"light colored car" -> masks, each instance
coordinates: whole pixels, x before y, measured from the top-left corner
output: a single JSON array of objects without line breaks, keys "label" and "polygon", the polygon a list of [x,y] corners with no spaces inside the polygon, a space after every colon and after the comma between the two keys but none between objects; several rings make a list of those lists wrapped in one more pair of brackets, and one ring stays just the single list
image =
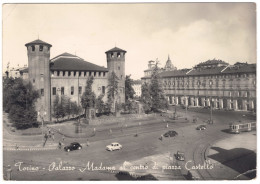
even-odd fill
[{"label": "light colored car", "polygon": [[118,150],[122,149],[122,145],[119,145],[121,144],[114,142],[116,143],[111,143],[110,145],[106,146],[106,150],[111,151]]}]

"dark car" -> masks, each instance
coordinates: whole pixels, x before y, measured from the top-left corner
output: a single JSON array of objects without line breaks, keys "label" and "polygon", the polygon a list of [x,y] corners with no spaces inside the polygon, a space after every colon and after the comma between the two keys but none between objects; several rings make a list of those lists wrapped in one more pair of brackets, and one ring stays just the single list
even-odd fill
[{"label": "dark car", "polygon": [[185,159],[184,152],[177,151],[176,158],[177,160],[184,161]]},{"label": "dark car", "polygon": [[195,129],[200,130],[206,130],[206,125],[200,125]]},{"label": "dark car", "polygon": [[69,145],[64,147],[64,150],[68,152],[75,150],[79,150],[83,148],[82,147],[78,142],[74,142]]},{"label": "dark car", "polygon": [[167,137],[174,137],[178,135],[179,134],[175,131],[169,131],[167,132],[162,136]]}]

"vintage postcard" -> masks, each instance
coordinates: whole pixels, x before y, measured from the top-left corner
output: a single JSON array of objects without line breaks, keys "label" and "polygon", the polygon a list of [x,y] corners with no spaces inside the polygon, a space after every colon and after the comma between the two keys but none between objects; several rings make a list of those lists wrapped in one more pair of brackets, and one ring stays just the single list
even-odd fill
[{"label": "vintage postcard", "polygon": [[178,3],[170,2],[160,3],[129,3],[36,4],[2,3],[2,80],[3,108],[2,112],[3,126],[3,179],[14,181],[112,181],[116,180],[125,181],[147,180],[168,181],[203,180],[211,181],[238,180],[256,181],[257,146],[256,121],[257,98],[256,85],[256,3]]}]

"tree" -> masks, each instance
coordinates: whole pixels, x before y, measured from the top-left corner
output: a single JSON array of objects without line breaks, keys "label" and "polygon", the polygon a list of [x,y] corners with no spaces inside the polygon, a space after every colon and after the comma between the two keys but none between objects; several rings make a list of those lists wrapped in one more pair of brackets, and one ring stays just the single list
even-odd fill
[{"label": "tree", "polygon": [[92,75],[89,79],[88,77],[86,88],[86,89],[81,98],[82,109],[83,107],[85,111],[84,115],[86,119],[86,115],[87,109],[92,108],[96,107],[95,106],[95,101],[96,97],[94,92],[92,91],[92,87],[93,81],[94,79]]},{"label": "tree", "polygon": [[105,105],[103,100],[104,94],[101,94],[101,96],[100,94],[96,100],[96,109],[97,109],[99,114],[103,113],[104,111]]},{"label": "tree", "polygon": [[81,108],[81,106],[76,103],[78,102],[71,102],[71,114],[73,118],[76,114],[77,115],[80,116]]},{"label": "tree", "polygon": [[151,78],[150,91],[152,106],[152,110],[155,112],[159,110],[157,109],[164,108],[168,107],[168,102],[165,97],[163,89],[160,81],[159,70],[158,64],[159,62],[157,61],[153,70]]},{"label": "tree", "polygon": [[63,95],[60,99],[59,95],[56,95],[53,103],[53,118],[54,116],[57,120],[58,122],[59,120],[59,118],[64,118],[66,115],[66,100],[64,96]]},{"label": "tree", "polygon": [[147,113],[151,111],[152,104],[152,101],[150,93],[150,87],[148,83],[144,83],[141,87],[142,92],[141,95],[141,101],[143,104],[144,105],[143,108],[146,114]]},{"label": "tree", "polygon": [[31,84],[27,82],[27,83],[20,78],[12,79],[14,78],[5,78],[3,84],[3,97],[4,111],[8,113],[9,113],[9,117],[13,124],[17,129],[24,129],[38,125],[37,120],[37,113],[35,109],[35,103],[38,98],[39,98],[39,94],[38,91],[34,90]]},{"label": "tree", "polygon": [[135,94],[135,92],[132,86],[133,84],[133,79],[129,78],[132,76],[130,75],[126,75],[125,82],[125,98],[126,100],[131,99],[133,99]]},{"label": "tree", "polygon": [[116,98],[118,94],[118,85],[119,81],[118,83],[119,78],[116,76],[115,72],[112,72],[109,78],[108,83],[109,81],[108,88],[108,103],[110,107],[110,111],[112,108],[112,112],[115,112],[116,108],[116,103],[117,99]]}]

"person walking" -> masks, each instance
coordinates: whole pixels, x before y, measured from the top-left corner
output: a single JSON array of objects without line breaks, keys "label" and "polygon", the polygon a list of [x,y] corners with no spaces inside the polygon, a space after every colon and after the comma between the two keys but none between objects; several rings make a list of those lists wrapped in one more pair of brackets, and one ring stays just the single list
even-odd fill
[{"label": "person walking", "polygon": [[54,132],[52,132],[52,138],[54,142]]},{"label": "person walking", "polygon": [[167,122],[166,127],[167,129],[169,126]]},{"label": "person walking", "polygon": [[62,145],[60,141],[59,140],[58,147],[60,150]]}]

